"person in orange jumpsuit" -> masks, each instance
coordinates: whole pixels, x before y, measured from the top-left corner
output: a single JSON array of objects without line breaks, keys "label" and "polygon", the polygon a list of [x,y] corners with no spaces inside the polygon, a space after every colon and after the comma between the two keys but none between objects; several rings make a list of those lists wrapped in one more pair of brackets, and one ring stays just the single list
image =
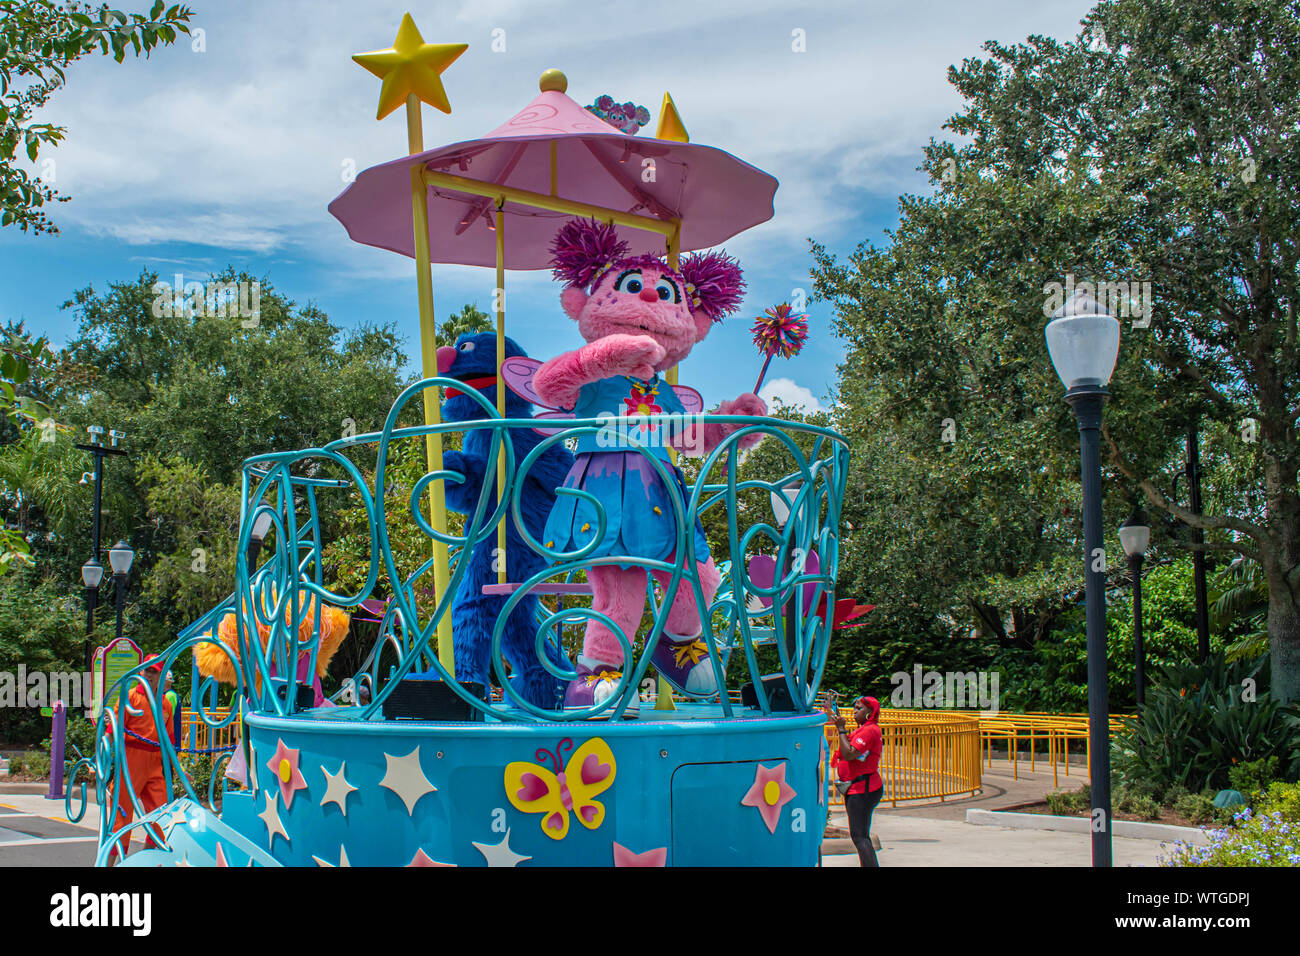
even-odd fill
[{"label": "person in orange jumpsuit", "polygon": [[[114,831],[135,819],[130,790],[134,791],[145,813],[153,811],[168,801],[159,737],[149,700],[139,681],[133,678],[129,695],[129,708],[140,713],[125,715],[124,751],[127,774],[118,773],[116,784],[118,789],[117,810],[112,827]],[[163,711],[163,723],[174,746],[172,710],[174,705],[164,696],[159,698],[162,681],[162,661],[154,654],[144,660],[153,664],[145,669],[144,675]],[[129,851],[130,833],[119,840],[120,854],[124,856]],[[145,848],[157,845],[151,833],[146,833]]]}]

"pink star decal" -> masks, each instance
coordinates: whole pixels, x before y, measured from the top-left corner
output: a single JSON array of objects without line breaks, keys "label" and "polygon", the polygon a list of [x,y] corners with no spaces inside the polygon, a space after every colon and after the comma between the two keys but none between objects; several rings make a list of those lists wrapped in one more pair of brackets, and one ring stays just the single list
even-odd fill
[{"label": "pink star decal", "polygon": [[218,843],[216,847],[215,856],[215,863],[216,867],[228,867],[229,865],[224,853],[222,844]]},{"label": "pink star decal", "polygon": [[787,763],[782,763],[772,769],[758,764],[754,782],[741,801],[742,805],[756,807],[770,833],[774,834],[783,806],[795,797],[796,793],[785,781]]},{"label": "pink star decal", "polygon": [[641,853],[636,853],[614,841],[613,848],[614,867],[666,867],[667,847],[661,847]]},{"label": "pink star decal", "polygon": [[418,849],[411,862],[406,865],[408,867],[454,867],[454,864],[443,863],[432,859],[425,853],[423,849]]},{"label": "pink star decal", "polygon": [[306,790],[307,786],[299,768],[299,750],[286,747],[281,739],[277,739],[277,745],[275,753],[266,765],[272,773],[278,785],[286,810],[290,808],[296,790]]}]

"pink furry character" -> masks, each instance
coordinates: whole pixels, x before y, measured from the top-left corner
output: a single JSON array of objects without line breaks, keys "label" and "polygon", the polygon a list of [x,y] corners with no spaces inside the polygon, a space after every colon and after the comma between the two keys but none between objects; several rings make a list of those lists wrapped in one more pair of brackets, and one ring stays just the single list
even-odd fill
[{"label": "pink furry character", "polygon": [[[723,253],[684,256],[677,271],[655,256],[630,257],[612,226],[581,220],[566,223],[552,244],[554,275],[566,283],[560,302],[588,344],[548,361],[537,370],[532,385],[545,403],[574,411],[575,418],[675,414],[666,426],[633,426],[631,432],[646,451],[634,451],[625,427],[580,437],[574,466],[563,484],[594,496],[604,514],[605,532],[583,558],[627,557],[676,562],[677,521],[670,491],[646,454],[656,457],[674,482],[683,505],[690,501],[681,472],[672,463],[667,450],[706,455],[743,424],[689,424],[680,394],[658,375],[684,360],[715,323],[739,306],[745,285],[738,264]],[[679,693],[706,698],[718,690],[692,586],[682,581],[651,659],[656,669]],[[577,677],[566,690],[566,708],[588,708],[605,700],[616,690],[625,657],[616,636],[602,623],[593,619],[587,626]],[[640,622],[646,599],[646,571],[640,567],[609,563],[592,565],[587,573],[594,592],[593,609],[611,618],[631,641]],[[561,494],[548,520],[542,543],[555,552],[573,552],[592,546],[600,527],[599,509],[583,497]],[[720,580],[698,519],[691,536],[704,605],[711,604]],[[767,407],[754,393],[720,404],[717,414],[764,415]],[[668,572],[652,571],[662,587],[669,580]],[[750,448],[761,436],[742,437],[740,445]]]}]

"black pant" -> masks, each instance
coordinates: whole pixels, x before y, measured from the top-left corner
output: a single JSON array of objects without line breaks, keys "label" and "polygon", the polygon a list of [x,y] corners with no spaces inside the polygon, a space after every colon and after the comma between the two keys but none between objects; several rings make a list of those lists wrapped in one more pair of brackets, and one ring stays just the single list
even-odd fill
[{"label": "black pant", "polygon": [[871,818],[874,810],[882,799],[884,790],[883,786],[874,791],[862,794],[848,794],[845,799],[851,839],[857,849],[861,867],[878,867],[879,863],[870,835]]}]

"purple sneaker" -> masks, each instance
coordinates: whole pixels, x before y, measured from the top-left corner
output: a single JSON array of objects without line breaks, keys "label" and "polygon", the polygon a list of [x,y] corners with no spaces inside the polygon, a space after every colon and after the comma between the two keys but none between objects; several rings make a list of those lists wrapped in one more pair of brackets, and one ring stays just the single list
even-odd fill
[{"label": "purple sneaker", "polygon": [[678,692],[690,697],[709,697],[717,692],[717,686],[707,646],[700,635],[688,638],[678,638],[664,631],[652,655],[651,661],[659,674]]},{"label": "purple sneaker", "polygon": [[[579,656],[577,664],[577,678],[570,682],[565,693],[564,706],[566,710],[586,710],[606,701],[616,693],[623,674],[619,668],[590,658]],[[631,701],[623,713],[623,718],[636,718],[639,714],[639,696],[633,693]],[[616,704],[611,704],[602,716],[608,717]]]}]

